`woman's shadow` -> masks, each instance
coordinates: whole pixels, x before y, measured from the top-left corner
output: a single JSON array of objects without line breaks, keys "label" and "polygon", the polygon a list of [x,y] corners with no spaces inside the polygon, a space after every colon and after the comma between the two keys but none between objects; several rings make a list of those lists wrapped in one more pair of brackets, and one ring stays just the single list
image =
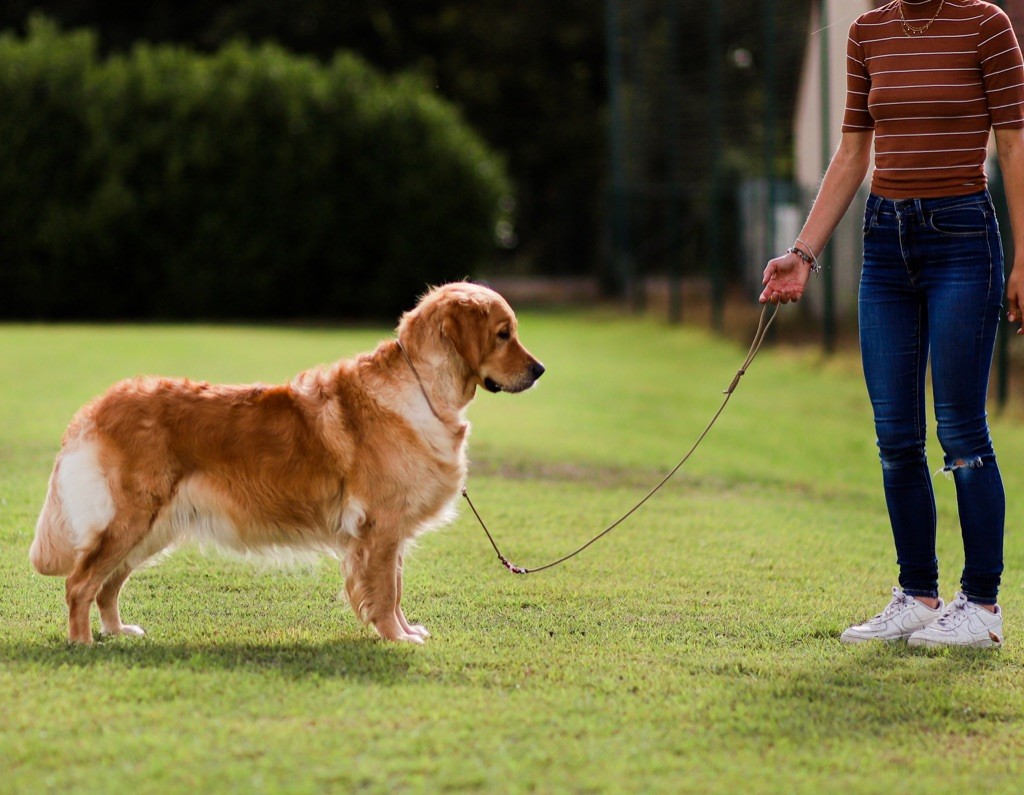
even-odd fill
[{"label": "woman's shadow", "polygon": [[888,645],[878,641],[849,649],[836,664],[797,667],[776,684],[776,692],[781,704],[802,705],[800,709],[786,710],[778,717],[783,724],[788,719],[846,736],[864,734],[875,735],[896,725],[917,726],[944,725],[951,721],[960,725],[1013,722],[1019,721],[1022,715],[1013,701],[1002,701],[988,697],[994,680],[1019,674],[1019,666],[993,650],[965,648],[921,649],[908,647],[903,643]]}]

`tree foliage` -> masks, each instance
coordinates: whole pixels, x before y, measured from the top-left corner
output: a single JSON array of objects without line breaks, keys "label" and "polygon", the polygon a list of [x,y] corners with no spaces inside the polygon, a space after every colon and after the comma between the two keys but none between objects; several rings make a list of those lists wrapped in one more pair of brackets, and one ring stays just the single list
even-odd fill
[{"label": "tree foliage", "polygon": [[144,3],[124,3],[105,0],[8,0],[0,11],[0,24],[23,28],[31,9],[38,9],[68,28],[86,27],[96,29],[103,52],[127,52],[138,42],[175,42],[211,51],[239,38],[256,42],[274,42],[289,50],[312,55],[327,64],[339,50],[353,51],[386,73],[414,72],[438,95],[455,103],[487,142],[505,155],[516,198],[517,239],[508,256],[546,270],[577,272],[592,269],[597,256],[605,158],[603,111],[605,95],[603,0],[522,0],[512,3],[489,0],[367,0],[361,3],[320,0],[226,0],[214,3],[191,0],[154,0]]}]

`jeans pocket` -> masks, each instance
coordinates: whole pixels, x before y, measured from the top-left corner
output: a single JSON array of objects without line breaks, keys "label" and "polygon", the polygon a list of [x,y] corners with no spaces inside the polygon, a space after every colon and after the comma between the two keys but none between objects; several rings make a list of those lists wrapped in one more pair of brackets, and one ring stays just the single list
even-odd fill
[{"label": "jeans pocket", "polygon": [[928,220],[930,228],[941,234],[958,237],[964,237],[983,236],[987,234],[988,226],[988,214],[982,206],[977,204],[971,204],[939,209],[931,212]]},{"label": "jeans pocket", "polygon": [[867,237],[873,228],[875,221],[875,211],[870,202],[865,209],[862,227],[862,236]]}]

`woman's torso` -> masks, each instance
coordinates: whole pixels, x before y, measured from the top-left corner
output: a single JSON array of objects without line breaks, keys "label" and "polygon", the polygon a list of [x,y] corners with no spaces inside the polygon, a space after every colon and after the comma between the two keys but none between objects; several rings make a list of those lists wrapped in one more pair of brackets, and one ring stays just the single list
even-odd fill
[{"label": "woman's torso", "polygon": [[922,34],[905,30],[898,1],[862,15],[851,28],[848,52],[848,96],[843,131],[874,130],[875,168],[872,177],[872,192],[890,198],[952,196],[978,192],[986,187],[984,164],[991,128],[1024,126],[1024,71],[1017,41],[1006,15],[993,4],[979,0],[926,0],[904,4],[904,17],[916,28],[924,27],[938,13]]}]

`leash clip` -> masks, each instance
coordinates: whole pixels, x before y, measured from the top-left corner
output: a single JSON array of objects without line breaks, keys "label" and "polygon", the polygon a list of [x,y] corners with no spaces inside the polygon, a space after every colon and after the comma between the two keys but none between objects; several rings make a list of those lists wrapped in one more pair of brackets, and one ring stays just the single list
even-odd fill
[{"label": "leash clip", "polygon": [[520,567],[513,564],[505,557],[499,553],[498,557],[501,563],[513,574],[526,574],[529,570],[523,567]]}]

